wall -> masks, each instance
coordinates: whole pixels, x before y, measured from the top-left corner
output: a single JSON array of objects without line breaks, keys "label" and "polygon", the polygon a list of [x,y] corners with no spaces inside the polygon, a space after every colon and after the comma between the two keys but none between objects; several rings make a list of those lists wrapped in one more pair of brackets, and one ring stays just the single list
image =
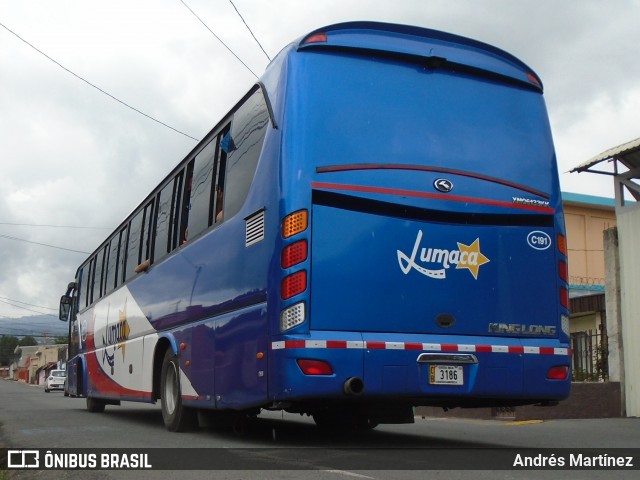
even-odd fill
[{"label": "wall", "polygon": [[587,206],[566,202],[564,203],[569,263],[569,283],[576,285],[604,285],[605,271],[603,239],[603,231],[616,225],[616,217],[614,208],[605,208],[597,206]]},{"label": "wall", "polygon": [[640,294],[640,248],[638,248],[638,242],[640,238],[640,208],[618,213],[618,235],[620,259],[621,299],[622,333],[624,340],[625,394],[627,416],[640,416],[640,364],[638,360],[640,356]]}]

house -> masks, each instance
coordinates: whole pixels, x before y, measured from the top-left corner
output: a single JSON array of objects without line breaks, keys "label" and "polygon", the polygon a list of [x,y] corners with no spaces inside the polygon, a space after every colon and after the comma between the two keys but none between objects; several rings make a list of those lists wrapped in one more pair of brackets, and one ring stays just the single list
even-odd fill
[{"label": "house", "polygon": [[606,332],[605,269],[604,232],[616,226],[615,200],[596,196],[563,192],[562,197],[565,216],[568,256],[570,311],[570,327],[573,357],[572,373],[574,381],[603,381],[608,379],[608,365],[605,353],[608,345]]},{"label": "house", "polygon": [[14,379],[22,382],[34,384],[43,384],[50,371],[54,369],[64,368],[67,357],[67,345],[38,345],[36,346],[17,346],[14,352],[18,358],[14,371]]},{"label": "house", "polygon": [[615,196],[616,227],[607,242],[607,282],[606,286],[607,302],[607,330],[609,339],[608,358],[610,368],[622,385],[622,395],[623,415],[632,416],[640,416],[640,397],[637,393],[640,389],[640,323],[637,319],[640,315],[640,298],[638,285],[640,284],[640,258],[638,246],[640,235],[640,138],[631,141],[608,150],[575,167],[572,172],[588,172],[607,176],[613,180]]}]

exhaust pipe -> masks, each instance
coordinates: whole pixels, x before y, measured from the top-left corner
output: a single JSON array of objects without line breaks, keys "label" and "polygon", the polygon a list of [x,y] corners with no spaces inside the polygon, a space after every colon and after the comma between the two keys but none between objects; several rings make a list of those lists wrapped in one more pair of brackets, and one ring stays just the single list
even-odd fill
[{"label": "exhaust pipe", "polygon": [[346,395],[351,395],[355,396],[360,395],[364,392],[364,384],[363,380],[357,377],[350,377],[344,382],[343,386],[343,390]]}]

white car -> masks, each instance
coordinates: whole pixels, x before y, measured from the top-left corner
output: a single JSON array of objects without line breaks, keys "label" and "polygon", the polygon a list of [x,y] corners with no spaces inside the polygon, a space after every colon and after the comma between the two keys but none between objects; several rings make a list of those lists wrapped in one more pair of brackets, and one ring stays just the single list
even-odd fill
[{"label": "white car", "polygon": [[66,370],[52,370],[47,378],[45,382],[45,392],[47,393],[52,390],[64,390],[64,386],[66,379]]}]

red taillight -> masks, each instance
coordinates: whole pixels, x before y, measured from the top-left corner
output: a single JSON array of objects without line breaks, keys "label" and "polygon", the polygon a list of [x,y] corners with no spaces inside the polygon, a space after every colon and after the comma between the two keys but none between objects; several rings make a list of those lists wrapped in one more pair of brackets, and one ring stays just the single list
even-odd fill
[{"label": "red taillight", "polygon": [[546,378],[553,380],[563,380],[567,379],[569,372],[569,366],[554,366],[548,370]]},{"label": "red taillight", "polygon": [[304,261],[307,259],[308,246],[307,245],[307,240],[303,240],[289,245],[282,250],[281,255],[281,265],[282,269],[291,267]]},{"label": "red taillight", "polygon": [[281,287],[281,298],[284,300],[288,299],[305,291],[307,284],[307,274],[304,270],[295,273],[286,277],[282,280]]},{"label": "red taillight", "polygon": [[541,82],[537,76],[532,72],[527,72],[527,74],[526,74],[529,81],[537,86],[537,87],[542,88],[542,86]]},{"label": "red taillight", "polygon": [[333,370],[331,366],[328,362],[319,360],[307,359],[297,359],[297,363],[300,368],[305,375],[333,375]]},{"label": "red taillight", "polygon": [[566,282],[567,282],[568,278],[568,269],[567,264],[565,261],[561,260],[558,263],[558,272],[560,279]]},{"label": "red taillight", "polygon": [[326,43],[327,41],[327,34],[324,32],[318,32],[310,35],[301,42],[302,45],[304,45],[312,43]]},{"label": "red taillight", "polygon": [[569,307],[569,294],[567,288],[561,286],[560,291],[560,302],[563,307],[568,309]]}]

